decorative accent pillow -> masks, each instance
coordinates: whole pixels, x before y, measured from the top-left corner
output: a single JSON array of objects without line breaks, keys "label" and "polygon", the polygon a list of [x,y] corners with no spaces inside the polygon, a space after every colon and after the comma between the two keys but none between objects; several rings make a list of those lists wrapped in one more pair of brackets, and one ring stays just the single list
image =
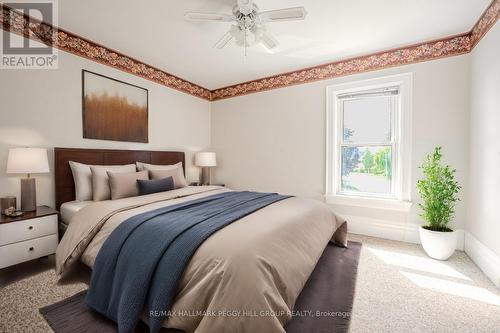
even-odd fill
[{"label": "decorative accent pillow", "polygon": [[129,165],[113,166],[90,166],[92,174],[92,178],[93,200],[96,201],[108,200],[111,199],[111,193],[110,189],[108,176],[107,172],[110,171],[116,173],[131,173],[136,172],[136,168],[135,164],[127,164]]},{"label": "decorative accent pillow", "polygon": [[175,189],[185,187],[187,186],[187,183],[184,177],[183,173],[182,164],[180,163],[179,162],[178,167],[168,170],[149,170],[150,179],[155,180],[171,177],[173,178],[174,186]]},{"label": "decorative accent pillow", "polygon": [[92,200],[93,196],[92,183],[92,173],[89,165],[76,162],[72,161],[68,161],[72,172],[73,178],[75,185],[75,201],[88,201]]},{"label": "decorative accent pillow", "polygon": [[109,184],[111,195],[112,200],[135,196],[139,195],[139,190],[137,182],[140,180],[144,181],[149,180],[148,171],[144,171],[128,173],[118,173],[110,171],[107,172],[109,180]]},{"label": "decorative accent pillow", "polygon": [[[139,193],[139,195],[144,195],[173,190],[174,188],[174,182],[172,177],[166,177],[166,178],[154,180],[142,180],[138,179],[137,182]],[[142,172],[147,172],[146,170]]]}]

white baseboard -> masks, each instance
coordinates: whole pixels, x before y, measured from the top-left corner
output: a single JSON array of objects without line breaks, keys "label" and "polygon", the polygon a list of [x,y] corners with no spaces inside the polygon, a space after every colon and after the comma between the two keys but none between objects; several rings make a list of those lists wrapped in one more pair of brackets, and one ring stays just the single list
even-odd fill
[{"label": "white baseboard", "polygon": [[476,264],[491,280],[496,286],[500,288],[500,257],[483,244],[471,234],[467,231],[465,234],[465,251],[467,254]]},{"label": "white baseboard", "polygon": [[[419,225],[411,224],[406,224],[382,220],[363,217],[347,215],[342,215],[348,222],[348,232],[350,233],[406,242],[420,244],[419,229]],[[468,232],[461,229],[457,229],[458,234],[457,250],[465,251],[466,253],[495,285],[500,288],[500,256],[497,255]]]},{"label": "white baseboard", "polygon": [[[365,235],[375,237],[412,243],[420,244],[419,225],[411,224],[407,223],[407,224],[363,217],[347,215],[342,215],[348,222],[348,232],[355,234]],[[458,240],[456,249],[463,251],[464,249],[464,231],[461,229],[457,229],[458,235]]]}]

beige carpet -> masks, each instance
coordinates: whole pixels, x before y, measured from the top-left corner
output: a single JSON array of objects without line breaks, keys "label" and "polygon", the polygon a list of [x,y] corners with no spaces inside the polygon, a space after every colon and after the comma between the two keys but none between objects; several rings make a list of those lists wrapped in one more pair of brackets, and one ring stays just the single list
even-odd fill
[{"label": "beige carpet", "polygon": [[457,252],[447,261],[436,261],[426,256],[422,248],[418,245],[359,236],[351,235],[351,239],[363,242],[363,248],[358,269],[358,277],[356,295],[353,307],[353,315],[351,323],[351,332],[468,332],[500,332],[500,292],[469,258],[464,252]]},{"label": "beige carpet", "polygon": [[[357,287],[350,332],[500,332],[500,293],[463,252],[458,252],[447,262],[434,261],[426,256],[419,246],[415,245],[366,237],[351,235],[350,238],[363,243],[359,268]],[[43,259],[0,270],[0,332],[51,332],[50,328],[38,312],[38,308],[65,298],[87,288],[84,282],[89,276],[89,270],[82,266],[67,280],[57,285],[53,268],[53,257]]]}]

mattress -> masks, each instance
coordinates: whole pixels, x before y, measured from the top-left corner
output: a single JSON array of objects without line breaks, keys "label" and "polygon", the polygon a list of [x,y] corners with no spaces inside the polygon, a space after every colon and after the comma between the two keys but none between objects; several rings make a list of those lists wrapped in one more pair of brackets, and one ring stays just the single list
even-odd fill
[{"label": "mattress", "polygon": [[71,201],[65,203],[61,205],[60,210],[60,215],[63,222],[67,225],[69,225],[73,216],[81,209],[86,206],[94,202],[92,201]]}]

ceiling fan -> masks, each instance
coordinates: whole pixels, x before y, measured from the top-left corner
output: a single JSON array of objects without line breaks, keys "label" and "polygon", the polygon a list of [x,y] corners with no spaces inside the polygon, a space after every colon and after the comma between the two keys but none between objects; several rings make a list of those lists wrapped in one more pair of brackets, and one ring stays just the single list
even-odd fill
[{"label": "ceiling fan", "polygon": [[266,11],[259,11],[258,6],[251,0],[238,0],[233,8],[232,14],[196,12],[186,12],[184,16],[186,20],[201,21],[226,22],[232,22],[234,23],[226,34],[215,43],[214,47],[220,49],[224,48],[231,40],[235,40],[236,44],[245,48],[245,56],[247,47],[255,43],[260,43],[269,49],[276,48],[279,44],[276,38],[271,35],[266,29],[265,24],[269,22],[275,22],[297,20],[304,20],[307,13],[304,7],[297,7]]}]

